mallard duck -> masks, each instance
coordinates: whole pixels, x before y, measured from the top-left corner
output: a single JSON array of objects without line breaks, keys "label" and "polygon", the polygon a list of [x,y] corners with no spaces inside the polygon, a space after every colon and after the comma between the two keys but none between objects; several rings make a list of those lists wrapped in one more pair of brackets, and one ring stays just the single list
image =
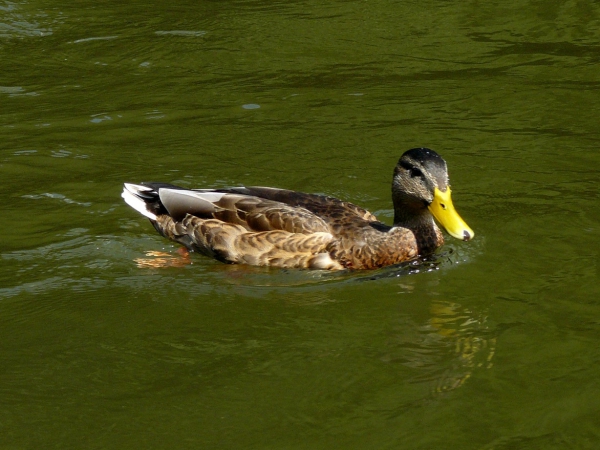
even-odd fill
[{"label": "mallard duck", "polygon": [[356,205],[332,197],[266,187],[241,187],[221,189],[187,189],[164,183],[125,184],[122,196],[126,203],[148,218],[160,234],[190,249],[215,258],[223,262],[280,267],[336,270],[347,269],[372,269],[399,263],[432,253],[445,242],[442,233],[434,221],[434,216],[452,237],[467,241],[473,238],[474,233],[455,211],[452,203],[446,163],[435,151],[425,148],[417,148],[404,152],[394,170],[392,188],[394,211],[394,225],[389,226],[381,222],[370,212]]}]

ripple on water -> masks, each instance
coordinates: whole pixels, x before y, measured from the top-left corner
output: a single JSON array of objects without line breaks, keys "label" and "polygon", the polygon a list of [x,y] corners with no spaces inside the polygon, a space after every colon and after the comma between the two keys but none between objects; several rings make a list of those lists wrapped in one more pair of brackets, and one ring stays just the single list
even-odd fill
[{"label": "ripple on water", "polygon": [[169,31],[155,31],[155,34],[159,36],[173,36],[194,37],[199,37],[203,36],[208,32],[204,31],[184,30],[171,30]]}]

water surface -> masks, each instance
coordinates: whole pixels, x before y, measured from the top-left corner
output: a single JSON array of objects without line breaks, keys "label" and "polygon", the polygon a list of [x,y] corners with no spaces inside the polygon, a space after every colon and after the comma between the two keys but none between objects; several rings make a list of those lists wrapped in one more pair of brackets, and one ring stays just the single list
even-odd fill
[{"label": "water surface", "polygon": [[[594,3],[476,2],[269,2],[251,1],[156,3],[0,2],[0,189],[4,200],[0,252],[0,448],[390,448],[423,449],[596,448],[600,438],[598,243],[600,231],[599,180],[600,10]],[[368,208],[389,224],[392,218],[390,187],[392,168],[403,151],[418,146],[434,147],[448,161],[455,204],[477,235],[472,242],[449,241],[432,265],[385,269],[373,273],[339,274],[229,266],[195,255],[192,265],[155,269],[139,263],[151,251],[177,258],[177,247],[156,234],[150,224],[120,201],[121,183],[157,180],[193,187],[265,185],[334,195]]]}]

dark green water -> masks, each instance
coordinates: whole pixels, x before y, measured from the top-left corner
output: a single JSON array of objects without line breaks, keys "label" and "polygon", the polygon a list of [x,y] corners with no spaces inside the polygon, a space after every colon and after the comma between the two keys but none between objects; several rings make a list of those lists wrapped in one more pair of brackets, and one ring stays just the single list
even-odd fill
[{"label": "dark green water", "polygon": [[[0,191],[3,201],[0,243],[0,449],[44,448],[469,449],[596,449],[600,444],[600,293],[598,288],[600,141],[600,4],[589,2],[334,2],[265,2],[255,1],[187,2],[0,2]],[[158,180],[194,187],[267,185],[331,194],[356,203],[391,221],[390,181],[393,167],[402,151],[417,146],[432,146],[448,160],[456,207],[476,233],[474,242],[448,241],[435,269],[390,269],[367,274],[333,274],[226,266],[196,255],[191,266],[160,269],[138,267],[135,261],[151,250],[176,254],[177,247],[158,236],[148,222],[120,201],[122,181]]]}]

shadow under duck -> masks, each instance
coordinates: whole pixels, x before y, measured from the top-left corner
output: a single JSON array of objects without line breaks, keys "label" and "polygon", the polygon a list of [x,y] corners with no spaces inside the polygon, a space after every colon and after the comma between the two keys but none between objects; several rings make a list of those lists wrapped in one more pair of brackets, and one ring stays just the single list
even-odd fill
[{"label": "shadow under duck", "polygon": [[474,233],[455,211],[452,203],[446,163],[435,151],[425,148],[417,148],[405,151],[394,170],[392,188],[394,211],[394,226],[389,226],[381,222],[370,212],[353,204],[332,197],[266,187],[243,187],[220,189],[186,189],[169,184],[149,182],[138,185],[125,183],[122,196],[126,203],[148,218],[160,234],[194,251],[213,257],[222,262],[280,267],[338,270],[345,269],[373,269],[406,261],[430,254],[443,244],[444,240],[442,233],[434,221],[434,216],[451,236],[465,241],[473,238]]}]

